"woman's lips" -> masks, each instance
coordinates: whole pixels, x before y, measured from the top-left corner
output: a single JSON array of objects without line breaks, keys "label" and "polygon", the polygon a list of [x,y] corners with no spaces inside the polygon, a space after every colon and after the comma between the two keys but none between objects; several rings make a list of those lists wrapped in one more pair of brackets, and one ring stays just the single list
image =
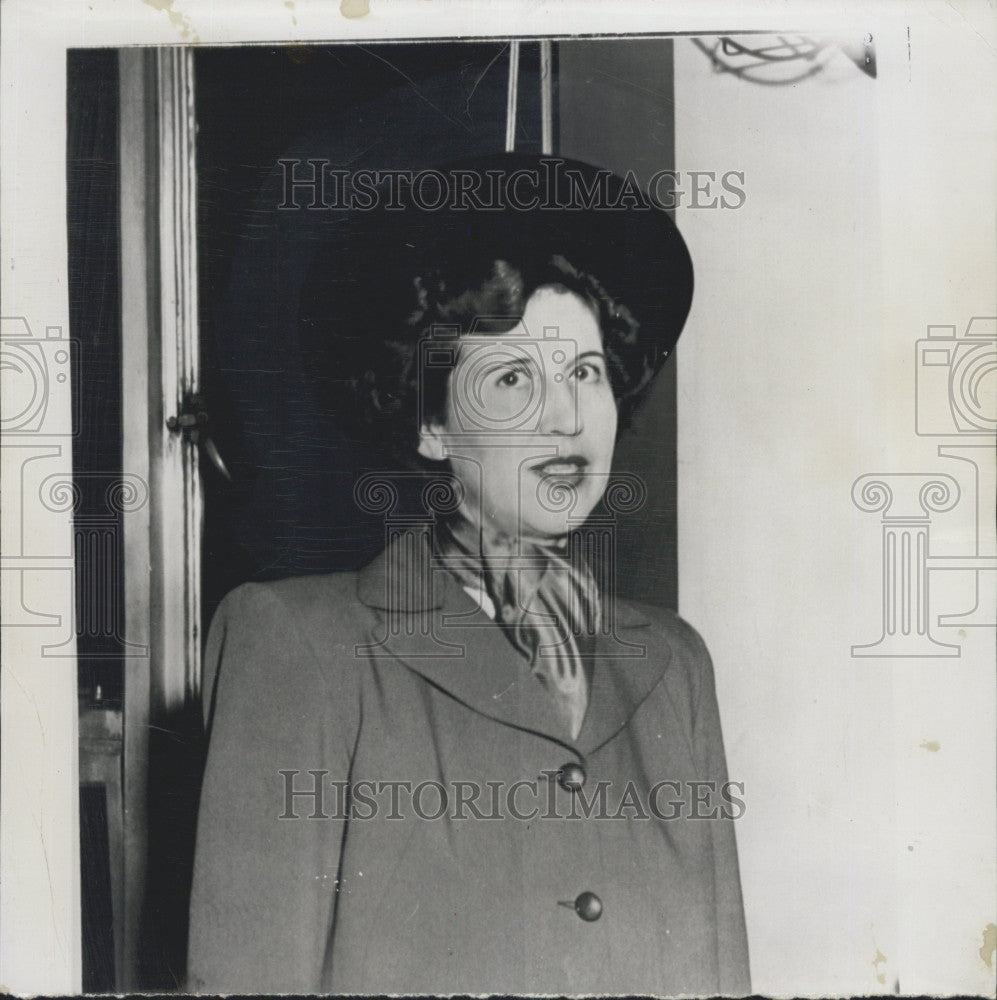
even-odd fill
[{"label": "woman's lips", "polygon": [[564,457],[559,456],[548,459],[530,466],[530,470],[540,477],[547,478],[555,478],[568,481],[576,485],[580,482],[588,465],[588,460],[582,456],[573,455]]}]

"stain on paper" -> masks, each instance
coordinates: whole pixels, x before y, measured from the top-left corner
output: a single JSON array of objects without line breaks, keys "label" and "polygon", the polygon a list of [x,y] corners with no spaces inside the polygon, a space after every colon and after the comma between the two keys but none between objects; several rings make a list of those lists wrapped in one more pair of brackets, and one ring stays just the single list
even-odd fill
[{"label": "stain on paper", "polygon": [[295,5],[294,0],[285,0],[284,7],[291,13],[292,17],[292,24],[297,27],[297,21],[296,16],[294,12]]},{"label": "stain on paper", "polygon": [[988,969],[993,968],[994,956],[997,951],[997,924],[993,923],[989,923],[984,929],[983,934],[983,943],[979,950],[980,957],[986,965]]},{"label": "stain on paper", "polygon": [[876,978],[879,983],[885,985],[886,977],[885,970],[881,970],[880,966],[886,963],[887,959],[877,947],[875,956],[872,963],[876,972]]},{"label": "stain on paper", "polygon": [[340,9],[342,16],[353,19],[366,16],[370,11],[370,7],[369,0],[341,0]]},{"label": "stain on paper", "polygon": [[925,741],[920,744],[920,748],[932,753],[940,751],[940,742],[933,740],[929,741]]},{"label": "stain on paper", "polygon": [[187,16],[173,9],[174,0],[142,0],[145,4],[156,10],[167,13],[171,23],[177,28],[183,38],[196,42],[200,39]]}]

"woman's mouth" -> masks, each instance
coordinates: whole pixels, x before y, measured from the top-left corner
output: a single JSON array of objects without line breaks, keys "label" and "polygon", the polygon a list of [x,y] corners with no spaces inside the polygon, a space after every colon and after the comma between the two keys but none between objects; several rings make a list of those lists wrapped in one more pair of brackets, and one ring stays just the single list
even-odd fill
[{"label": "woman's mouth", "polygon": [[576,484],[581,480],[589,463],[587,459],[579,455],[571,455],[569,456],[556,456],[530,466],[530,470],[540,477],[545,478],[554,478],[566,480]]}]

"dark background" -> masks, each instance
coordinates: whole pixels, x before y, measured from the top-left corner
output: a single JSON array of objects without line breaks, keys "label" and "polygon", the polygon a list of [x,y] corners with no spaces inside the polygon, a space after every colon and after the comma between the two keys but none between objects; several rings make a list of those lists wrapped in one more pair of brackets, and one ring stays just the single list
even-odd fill
[{"label": "dark background", "polygon": [[[117,54],[112,50],[68,52],[67,72],[67,218],[70,336],[75,342],[72,369],[74,401],[73,469],[79,495],[74,510],[76,565],[76,625],[81,709],[99,704],[120,711],[123,696],[124,661],[120,654],[124,609],[121,570],[124,557],[119,544],[95,553],[87,541],[100,535],[101,523],[120,542],[105,496],[106,486],[121,474],[120,271],[118,203]],[[110,857],[108,839],[109,811],[103,785],[80,783],[81,884],[83,989],[89,991],[114,988]]]},{"label": "dark background", "polygon": [[[384,458],[348,434],[341,419],[321,403],[307,346],[299,343],[296,321],[301,283],[316,246],[332,238],[349,213],[320,209],[278,210],[285,196],[282,157],[301,161],[300,175],[309,175],[308,159],[321,158],[342,169],[422,169],[453,158],[500,150],[504,145],[508,44],[298,47],[266,51],[210,51],[197,54],[200,296],[206,394],[217,446],[233,476],[232,484],[213,474],[206,475],[208,521],[205,552],[205,608],[207,617],[228,590],[245,580],[354,569],[369,561],[383,546],[383,521],[360,512],[352,497],[357,473],[385,468]],[[522,51],[518,147],[539,152],[539,46],[531,45]],[[311,195],[302,191],[296,200],[307,207]]]}]

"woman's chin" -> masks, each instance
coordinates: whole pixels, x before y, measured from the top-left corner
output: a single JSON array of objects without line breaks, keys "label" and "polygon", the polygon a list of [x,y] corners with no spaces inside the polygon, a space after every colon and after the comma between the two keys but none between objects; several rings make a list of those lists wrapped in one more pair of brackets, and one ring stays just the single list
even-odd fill
[{"label": "woman's chin", "polygon": [[582,513],[575,511],[570,511],[559,513],[548,511],[539,511],[523,518],[521,535],[532,537],[557,538],[565,535],[581,526],[590,511]]},{"label": "woman's chin", "polygon": [[562,537],[581,526],[595,507],[598,496],[573,496],[574,503],[564,504],[564,509],[538,502],[536,498],[523,498],[518,510],[505,509],[485,510],[483,518],[475,518],[473,509],[465,509],[465,515],[477,523],[483,523],[484,527],[497,537],[511,539],[518,538],[551,539]]},{"label": "woman's chin", "polygon": [[587,482],[580,485],[554,483],[540,497],[524,499],[522,510],[523,533],[531,535],[562,536],[580,527],[591,513],[598,500],[597,492]]}]

